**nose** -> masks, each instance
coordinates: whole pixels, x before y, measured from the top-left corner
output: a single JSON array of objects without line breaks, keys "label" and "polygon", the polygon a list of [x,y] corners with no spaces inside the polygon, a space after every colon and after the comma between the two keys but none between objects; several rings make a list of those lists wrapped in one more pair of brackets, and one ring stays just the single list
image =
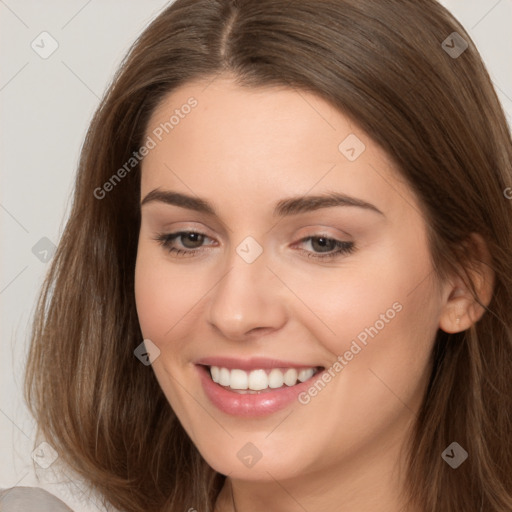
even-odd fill
[{"label": "nose", "polygon": [[267,267],[263,255],[251,263],[247,263],[235,253],[231,259],[229,269],[212,291],[208,309],[208,319],[210,324],[227,339],[236,340],[244,340],[254,334],[267,334],[279,329],[286,323],[287,318],[285,290],[282,284]]}]

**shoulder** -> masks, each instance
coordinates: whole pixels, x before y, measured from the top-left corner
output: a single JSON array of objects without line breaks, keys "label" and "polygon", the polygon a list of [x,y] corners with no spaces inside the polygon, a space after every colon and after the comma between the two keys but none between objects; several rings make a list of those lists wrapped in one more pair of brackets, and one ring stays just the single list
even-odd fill
[{"label": "shoulder", "polygon": [[73,512],[66,504],[56,497],[43,489],[35,487],[15,487],[7,489],[0,490],[0,512]]}]

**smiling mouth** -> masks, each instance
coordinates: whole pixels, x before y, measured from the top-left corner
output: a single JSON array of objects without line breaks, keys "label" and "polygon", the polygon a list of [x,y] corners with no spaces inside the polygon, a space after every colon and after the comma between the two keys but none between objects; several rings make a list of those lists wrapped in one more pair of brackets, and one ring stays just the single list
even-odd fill
[{"label": "smiling mouth", "polygon": [[282,368],[256,369],[249,371],[235,368],[231,369],[217,366],[205,366],[212,381],[225,389],[241,394],[258,394],[295,386],[312,378],[325,368],[322,367],[296,368]]}]

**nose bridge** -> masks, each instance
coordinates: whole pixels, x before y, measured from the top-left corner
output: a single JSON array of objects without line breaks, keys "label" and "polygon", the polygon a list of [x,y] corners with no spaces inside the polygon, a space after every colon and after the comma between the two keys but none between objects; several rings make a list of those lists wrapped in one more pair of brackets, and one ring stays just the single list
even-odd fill
[{"label": "nose bridge", "polygon": [[285,309],[282,300],[278,300],[279,292],[279,283],[267,267],[267,255],[263,253],[263,247],[255,245],[255,240],[245,239],[232,253],[229,258],[227,272],[214,289],[209,304],[209,322],[217,327],[227,338],[239,338],[256,328],[278,329],[285,321]]}]

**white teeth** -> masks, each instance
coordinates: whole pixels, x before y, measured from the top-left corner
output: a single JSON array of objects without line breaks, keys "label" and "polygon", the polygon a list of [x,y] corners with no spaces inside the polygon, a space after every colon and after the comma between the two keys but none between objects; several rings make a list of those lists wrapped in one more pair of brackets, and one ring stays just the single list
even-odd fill
[{"label": "white teeth", "polygon": [[273,368],[272,370],[258,369],[249,372],[239,369],[234,369],[230,370],[222,367],[210,366],[210,372],[212,380],[222,386],[229,387],[234,390],[247,390],[260,391],[268,388],[275,389],[285,386],[295,386],[298,382],[303,382],[311,378],[317,372],[316,368],[297,369],[291,368],[284,370]]},{"label": "white teeth", "polygon": [[268,375],[269,385],[270,388],[279,388],[283,386],[284,382],[284,376],[282,371],[278,369],[272,369]]},{"label": "white teeth", "polygon": [[219,374],[219,381],[218,383],[222,386],[229,386],[230,382],[230,372],[229,370],[225,368],[221,368]]},{"label": "white teeth", "polygon": [[292,386],[296,384],[298,375],[296,370],[292,368],[289,369],[285,371],[287,372],[284,374],[284,383],[288,386]]},{"label": "white teeth", "polygon": [[241,390],[248,389],[248,376],[246,371],[236,369],[231,370],[229,387],[233,389],[237,389]]},{"label": "white teeth", "polygon": [[308,369],[301,369],[298,374],[298,380],[301,382],[303,382],[307,380],[313,376],[315,372],[314,369],[310,368]]},{"label": "white teeth", "polygon": [[269,380],[265,371],[263,370],[254,370],[250,372],[248,380],[248,388],[254,390],[262,390],[268,387]]},{"label": "white teeth", "polygon": [[214,367],[213,365],[210,369],[211,371],[211,375],[212,379],[215,383],[219,383],[220,371],[219,367]]}]

